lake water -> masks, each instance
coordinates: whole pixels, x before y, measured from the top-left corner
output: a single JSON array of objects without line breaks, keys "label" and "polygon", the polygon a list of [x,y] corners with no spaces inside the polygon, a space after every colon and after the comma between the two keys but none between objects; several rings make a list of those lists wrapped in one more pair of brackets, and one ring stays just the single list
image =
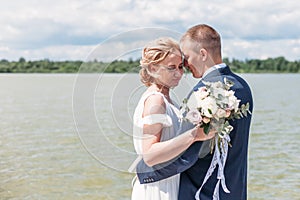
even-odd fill
[{"label": "lake water", "polygon": [[[102,75],[82,74],[78,76],[74,74],[0,74],[0,200],[27,199],[63,199],[67,200],[82,199],[130,199],[132,174],[127,172],[127,168],[135,157],[132,144],[131,129],[133,111],[137,101],[144,89],[139,82],[138,74],[108,74]],[[300,108],[299,104],[300,94],[300,74],[241,74],[251,86],[255,103],[253,115],[249,148],[248,199],[253,200],[285,200],[300,199],[300,157]],[[180,103],[196,80],[186,75],[181,82],[180,86],[173,90],[172,95],[175,100]]]}]

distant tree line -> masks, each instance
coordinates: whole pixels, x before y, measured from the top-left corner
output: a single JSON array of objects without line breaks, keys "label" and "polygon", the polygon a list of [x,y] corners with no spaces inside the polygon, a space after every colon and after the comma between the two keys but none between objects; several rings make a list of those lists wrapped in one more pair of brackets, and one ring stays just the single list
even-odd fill
[{"label": "distant tree line", "polygon": [[238,73],[300,73],[300,60],[296,61],[289,61],[284,58],[285,57],[278,57],[274,58],[270,58],[262,60],[258,59],[247,59],[244,61],[233,59],[230,61],[226,58],[222,60],[229,65],[231,67],[232,71],[234,71]]},{"label": "distant tree line", "polygon": [[[104,62],[95,60],[86,62],[80,61],[53,61],[46,59],[35,61],[27,61],[23,58],[21,58],[17,61],[9,61],[4,59],[0,60],[0,73],[75,73],[79,72],[86,73],[123,73],[128,72],[132,73],[136,73],[140,70],[139,63],[139,59],[135,60],[130,59],[127,61],[120,60],[116,60],[112,62]],[[227,58],[224,59],[224,62],[229,65],[234,72],[241,73],[300,73],[300,60],[296,61],[289,61],[282,57],[278,57],[276,58],[270,58],[262,60],[258,59],[247,59],[243,61],[235,59],[230,60]]]}]

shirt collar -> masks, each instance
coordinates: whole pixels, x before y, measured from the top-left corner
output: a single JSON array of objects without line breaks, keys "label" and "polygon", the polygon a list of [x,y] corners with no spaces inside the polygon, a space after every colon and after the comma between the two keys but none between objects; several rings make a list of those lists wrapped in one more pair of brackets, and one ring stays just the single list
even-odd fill
[{"label": "shirt collar", "polygon": [[202,79],[210,73],[215,70],[218,69],[226,67],[226,64],[224,63],[220,63],[222,64],[218,64],[211,67],[207,70],[205,72],[202,77]]}]

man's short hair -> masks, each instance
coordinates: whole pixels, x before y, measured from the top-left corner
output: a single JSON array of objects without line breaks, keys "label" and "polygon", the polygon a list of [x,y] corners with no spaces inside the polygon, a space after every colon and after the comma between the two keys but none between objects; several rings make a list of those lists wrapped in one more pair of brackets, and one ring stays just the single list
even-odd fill
[{"label": "man's short hair", "polygon": [[202,48],[206,49],[213,56],[221,56],[221,39],[219,34],[215,29],[208,25],[204,24],[200,24],[190,28],[182,37],[180,41],[181,42],[188,39],[190,42],[195,43],[194,48],[195,46],[194,51],[198,51]]}]

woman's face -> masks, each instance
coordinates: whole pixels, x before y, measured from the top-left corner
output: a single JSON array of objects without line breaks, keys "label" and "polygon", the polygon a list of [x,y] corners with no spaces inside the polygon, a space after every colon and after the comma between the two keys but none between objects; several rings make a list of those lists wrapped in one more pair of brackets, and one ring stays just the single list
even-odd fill
[{"label": "woman's face", "polygon": [[155,79],[156,83],[157,83],[169,88],[172,88],[178,85],[181,78],[183,74],[183,69],[181,53],[179,51],[175,51],[177,52],[171,53],[161,62],[156,65],[157,66],[156,73],[159,76]]}]

